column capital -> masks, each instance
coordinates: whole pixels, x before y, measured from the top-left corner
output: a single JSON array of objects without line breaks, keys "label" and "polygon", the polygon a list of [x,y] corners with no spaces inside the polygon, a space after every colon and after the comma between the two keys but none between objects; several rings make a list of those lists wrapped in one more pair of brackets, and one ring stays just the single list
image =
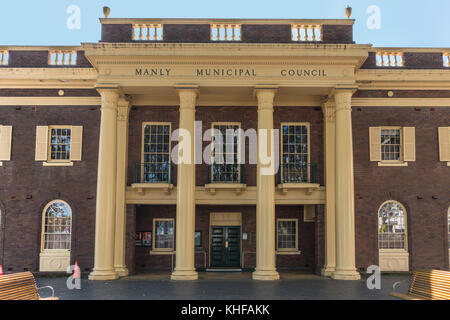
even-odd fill
[{"label": "column capital", "polygon": [[195,109],[196,102],[199,95],[199,87],[197,86],[177,86],[175,87],[180,99],[180,109],[190,109],[194,108]]},{"label": "column capital", "polygon": [[101,95],[109,93],[116,93],[119,95],[123,94],[122,88],[118,85],[114,84],[96,84],[94,87]]},{"label": "column capital", "polygon": [[324,120],[327,122],[335,122],[335,116],[336,106],[334,100],[327,100],[323,102],[321,107],[324,116]]},{"label": "column capital", "polygon": [[258,110],[273,110],[274,99],[278,89],[278,87],[268,86],[259,86],[254,88],[254,95],[256,96],[258,103]]},{"label": "column capital", "polygon": [[128,121],[129,117],[130,107],[130,101],[126,100],[128,99],[120,98],[118,101],[118,105],[117,112],[118,110],[117,116],[117,120],[120,121]]}]

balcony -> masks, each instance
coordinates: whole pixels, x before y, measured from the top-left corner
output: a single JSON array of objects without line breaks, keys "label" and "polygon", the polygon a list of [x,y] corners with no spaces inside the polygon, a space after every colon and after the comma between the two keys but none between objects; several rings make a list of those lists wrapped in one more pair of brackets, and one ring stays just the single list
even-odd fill
[{"label": "balcony", "polygon": [[166,194],[170,193],[173,188],[173,171],[174,173],[173,165],[168,163],[135,163],[134,174],[134,182],[131,187],[137,190],[139,194],[145,194],[145,191],[149,189],[160,189],[164,190]]},{"label": "balcony", "polygon": [[244,181],[244,164],[214,164],[207,166],[207,181],[205,185],[205,190],[212,194],[216,194],[216,190],[235,190],[236,194],[240,194],[247,187]]},{"label": "balcony", "polygon": [[306,189],[306,194],[311,194],[316,189],[320,187],[318,180],[317,171],[317,164],[313,163],[285,163],[280,166],[277,176],[277,188],[283,193],[287,193],[289,189]]}]

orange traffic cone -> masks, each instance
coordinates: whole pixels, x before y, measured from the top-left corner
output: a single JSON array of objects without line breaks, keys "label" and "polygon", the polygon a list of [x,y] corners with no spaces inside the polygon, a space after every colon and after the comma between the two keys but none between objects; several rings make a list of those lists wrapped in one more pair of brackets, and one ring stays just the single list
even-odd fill
[{"label": "orange traffic cone", "polygon": [[77,261],[75,261],[74,275],[74,279],[79,279],[80,277],[80,268],[78,266]]},{"label": "orange traffic cone", "polygon": [[0,275],[3,275],[3,268],[1,264],[0,267]]}]

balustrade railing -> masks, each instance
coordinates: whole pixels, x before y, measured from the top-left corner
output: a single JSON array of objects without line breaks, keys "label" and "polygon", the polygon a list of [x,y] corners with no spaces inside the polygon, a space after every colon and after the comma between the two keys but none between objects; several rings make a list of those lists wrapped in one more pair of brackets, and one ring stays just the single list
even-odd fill
[{"label": "balustrade railing", "polygon": [[8,65],[9,55],[9,54],[8,50],[0,50],[0,65]]},{"label": "balustrade railing", "polygon": [[244,173],[244,164],[214,164],[207,166],[207,184],[218,183],[226,183],[230,184],[234,183],[239,184],[245,184]]},{"label": "balustrade railing", "polygon": [[133,40],[144,41],[162,41],[163,39],[163,25],[161,24],[135,24],[134,26],[133,24],[132,38]]},{"label": "balustrade railing", "polygon": [[376,53],[376,63],[378,67],[403,67],[404,65],[403,53],[401,52],[393,52],[379,51],[377,52]]},{"label": "balustrade railing", "polygon": [[75,50],[49,50],[48,59],[48,65],[76,65],[77,57],[77,51]]},{"label": "balustrade railing", "polygon": [[239,24],[211,24],[211,41],[241,41],[241,25]]},{"label": "balustrade railing", "polygon": [[443,52],[443,63],[444,67],[450,67],[450,54],[449,52],[445,52],[444,54]]},{"label": "balustrade railing", "polygon": [[291,29],[292,31],[292,41],[299,42],[317,42],[322,41],[322,26],[320,25],[312,25],[294,24]]}]

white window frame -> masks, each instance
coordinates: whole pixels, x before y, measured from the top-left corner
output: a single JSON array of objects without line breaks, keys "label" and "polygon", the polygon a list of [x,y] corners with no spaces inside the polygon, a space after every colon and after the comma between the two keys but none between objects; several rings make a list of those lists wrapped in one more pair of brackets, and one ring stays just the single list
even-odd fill
[{"label": "white window frame", "polygon": [[[153,224],[152,245],[152,252],[154,252],[171,253],[175,251],[175,234],[176,236],[175,229],[175,219],[173,218],[154,218],[153,220]],[[157,248],[156,245],[156,223],[160,221],[172,222],[173,226],[172,243],[173,244],[172,248]]]},{"label": "white window frame", "polygon": [[[396,200],[390,200],[383,202],[379,207],[377,213],[377,245],[380,252],[408,252],[408,232],[407,215],[407,211],[404,205],[400,202]],[[380,248],[380,241],[379,237],[380,233],[380,226],[379,222],[380,216],[380,211],[383,206],[389,202],[393,202],[397,204],[401,207],[403,211],[404,230],[404,247],[402,248]]]},{"label": "white window frame", "polygon": [[[298,254],[300,253],[298,248],[299,246],[299,231],[298,227],[299,227],[298,219],[296,218],[277,218],[276,221],[276,248],[277,254]],[[279,248],[279,222],[283,222],[284,221],[295,222],[295,227],[296,231],[295,238],[295,248]]]},{"label": "white window frame", "polygon": [[[211,183],[226,183],[231,184],[240,183],[242,177],[241,166],[242,162],[243,162],[241,157],[242,155],[241,151],[242,145],[241,146],[243,136],[242,138],[241,122],[212,122],[211,125],[212,132],[211,139],[211,160],[210,171]],[[214,157],[213,151],[215,150],[214,143],[214,134],[215,126],[238,126],[238,132],[239,132],[237,149],[238,169],[239,174],[238,181],[229,182],[223,181],[214,181],[213,175]],[[224,165],[226,161],[226,153],[224,155]]]},{"label": "white window frame", "polygon": [[281,122],[280,125],[280,147],[281,151],[280,154],[281,158],[280,161],[280,165],[281,183],[287,183],[283,181],[284,172],[284,162],[283,158],[284,154],[283,145],[283,126],[306,126],[307,130],[307,164],[307,182],[311,181],[311,159],[310,161],[311,154],[310,133],[310,123],[308,122]]},{"label": "white window frame", "polygon": [[[144,122],[142,123],[141,152],[141,167],[145,162],[145,130],[146,126],[169,126],[169,140],[168,144],[169,156],[169,166],[168,179],[167,183],[170,183],[171,179],[172,171],[171,150],[172,128],[172,123],[170,122]],[[140,176],[140,180],[143,181],[144,172],[143,168],[141,168]],[[157,182],[160,183],[166,183],[164,182]],[[151,182],[147,182],[145,183],[149,183]]]},{"label": "white window frame", "polygon": [[[67,202],[63,200],[57,199],[58,200],[53,200],[48,203],[44,208],[42,212],[42,216],[41,237],[41,252],[50,252],[59,251],[70,252],[71,250],[72,241],[73,229],[73,212],[71,207]],[[58,202],[64,203],[69,209],[70,211],[70,249],[45,249],[45,239],[46,213],[47,211],[50,206]]]}]

